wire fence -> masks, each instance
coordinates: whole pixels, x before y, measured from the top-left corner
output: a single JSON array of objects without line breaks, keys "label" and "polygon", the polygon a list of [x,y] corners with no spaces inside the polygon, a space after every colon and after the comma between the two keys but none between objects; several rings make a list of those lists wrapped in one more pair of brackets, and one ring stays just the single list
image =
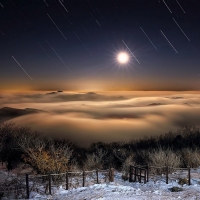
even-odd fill
[{"label": "wire fence", "polygon": [[141,166],[137,165],[139,166],[130,166],[129,178],[129,182],[142,182],[146,183],[147,182],[151,179],[152,180],[155,182],[159,180],[163,180],[164,181],[168,184],[170,182],[177,180],[182,180],[182,183],[186,183],[189,185],[191,185],[191,179],[193,178],[200,179],[200,169],[196,168],[189,168],[191,167],[185,168],[178,168],[167,166],[155,166],[145,165]]},{"label": "wire fence", "polygon": [[48,194],[52,195],[56,192],[59,187],[61,187],[67,190],[80,187],[84,187],[96,184],[114,182],[114,168],[103,170],[84,171],[68,172],[59,174],[37,175],[28,175],[28,174],[21,176],[13,177],[15,176],[10,176],[0,183],[0,200],[3,196],[9,198],[21,199],[24,198],[29,199],[31,192],[35,192],[41,194],[41,195]]},{"label": "wire fence", "polygon": [[12,196],[13,199],[24,198],[26,198],[26,189],[25,178],[24,176],[22,177],[17,176],[17,177],[9,175],[4,181],[0,183],[0,199],[5,196],[6,197]]},{"label": "wire fence", "polygon": [[[41,195],[48,194],[52,195],[56,193],[58,188],[61,187],[64,189],[69,190],[75,188],[91,186],[91,185],[112,182],[114,182],[114,168],[103,170],[81,171],[69,172],[57,174],[39,175],[30,175],[8,176],[5,180],[0,182],[0,197],[6,197],[9,199],[27,199],[30,197],[30,193],[33,192],[41,194]],[[199,185],[198,179],[200,179],[200,168],[175,168],[167,166],[156,166],[144,165],[142,166],[130,166],[129,178],[129,182],[142,182],[146,183],[150,180],[154,182],[162,180],[166,182],[167,184],[171,181],[178,180],[183,180],[185,181],[179,184],[186,184],[191,185],[191,180],[196,180]]]}]

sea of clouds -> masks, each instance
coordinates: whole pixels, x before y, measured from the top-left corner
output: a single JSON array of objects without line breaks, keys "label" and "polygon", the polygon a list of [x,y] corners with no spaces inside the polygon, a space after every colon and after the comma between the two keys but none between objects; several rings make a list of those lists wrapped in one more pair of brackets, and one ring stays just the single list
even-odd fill
[{"label": "sea of clouds", "polygon": [[[60,92],[20,94],[0,94],[0,109],[4,107],[23,109],[28,108],[38,109],[38,113],[32,113],[24,115],[12,117],[12,111],[10,118],[6,118],[6,122],[13,122],[19,125],[28,126],[35,130],[37,130],[50,136],[65,138],[84,146],[94,142],[103,141],[103,142],[126,141],[161,134],[172,130],[176,130],[184,126],[200,126],[200,94],[196,92],[123,92],[121,96],[120,92],[95,93],[91,92],[87,93]],[[0,118],[2,117],[0,113]]]}]

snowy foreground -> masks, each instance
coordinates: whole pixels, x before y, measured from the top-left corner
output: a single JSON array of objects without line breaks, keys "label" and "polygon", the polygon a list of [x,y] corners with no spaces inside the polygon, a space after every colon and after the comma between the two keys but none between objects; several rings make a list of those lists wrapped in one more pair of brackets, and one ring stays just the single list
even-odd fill
[{"label": "snowy foreground", "polygon": [[[199,180],[200,182],[199,176],[191,180],[192,186],[184,185],[182,186],[178,184],[178,181],[174,181],[166,184],[164,179],[156,181],[150,180],[147,184],[139,183],[130,183],[127,181],[123,181],[120,174],[115,175],[115,183],[96,184],[88,187],[83,187],[76,189],[68,190],[68,191],[60,187],[57,191],[53,196],[47,195],[46,196],[37,194],[35,193],[31,193],[31,199],[36,200],[43,199],[62,200],[122,200],[134,200],[132,199],[139,200],[171,200],[175,199],[200,200],[200,189]],[[169,189],[173,187],[176,186],[184,190],[180,192],[171,192]]]},{"label": "snowy foreground", "polygon": [[[76,189],[66,190],[60,186],[60,188],[54,188],[53,195],[46,195],[37,193],[32,191],[30,194],[30,199],[35,200],[97,200],[172,200],[176,199],[187,200],[200,200],[200,168],[195,169],[191,169],[191,185],[184,185],[182,186],[178,184],[178,178],[183,177],[187,177],[187,171],[179,173],[178,171],[168,176],[172,179],[169,179],[169,184],[165,184],[165,175],[156,177],[151,176],[149,181],[147,184],[141,183],[131,183],[122,180],[122,174],[115,172],[115,178],[113,183],[108,183],[98,184],[92,185],[88,187],[81,187]],[[0,182],[6,177],[7,173],[5,170],[0,170]],[[183,190],[179,192],[172,192],[170,188],[178,187]],[[6,200],[11,199],[10,197],[8,198],[4,197],[1,199]],[[12,171],[12,175],[14,176],[16,172]],[[173,176],[173,182],[172,180]]]}]

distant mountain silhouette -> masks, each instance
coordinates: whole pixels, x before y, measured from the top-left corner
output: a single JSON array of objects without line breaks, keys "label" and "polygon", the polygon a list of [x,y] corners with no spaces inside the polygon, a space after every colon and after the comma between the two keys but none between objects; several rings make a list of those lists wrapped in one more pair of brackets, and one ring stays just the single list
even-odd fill
[{"label": "distant mountain silhouette", "polygon": [[90,95],[96,94],[97,93],[91,92],[86,93]]},{"label": "distant mountain silhouette", "polygon": [[165,105],[167,104],[157,103],[152,103],[147,106],[154,106]]},{"label": "distant mountain silhouette", "polygon": [[45,102],[43,103],[53,102],[57,102],[80,101],[112,101],[125,100],[129,99],[122,96],[120,96],[99,94],[94,92],[82,93],[74,93],[66,92],[59,90],[58,91],[54,91],[43,94],[32,94],[16,95],[17,99],[21,99],[21,102],[32,102],[36,103],[41,102],[39,103]]},{"label": "distant mountain silhouette", "polygon": [[171,99],[183,99],[183,97],[171,97]]},{"label": "distant mountain silhouette", "polygon": [[44,94],[47,95],[48,95],[54,99],[55,102],[55,100],[64,101],[102,101],[119,100],[125,100],[126,98],[122,96],[109,96],[98,94],[94,92],[82,93],[72,94],[66,93],[59,91],[55,92],[52,92]]},{"label": "distant mountain silhouette", "polygon": [[48,94],[46,95],[53,94],[57,94],[57,92],[50,92],[45,94]]},{"label": "distant mountain silhouette", "polygon": [[46,111],[30,108],[20,109],[8,107],[4,107],[0,109],[0,122],[1,122],[14,118],[24,115],[33,114],[44,112],[46,112]]},{"label": "distant mountain silhouette", "polygon": [[179,96],[175,97],[166,97],[164,98],[175,99],[185,99],[182,97],[177,97]]},{"label": "distant mountain silhouette", "polygon": [[47,95],[52,94],[56,94],[64,92],[61,90],[59,90],[57,91],[46,93]]}]

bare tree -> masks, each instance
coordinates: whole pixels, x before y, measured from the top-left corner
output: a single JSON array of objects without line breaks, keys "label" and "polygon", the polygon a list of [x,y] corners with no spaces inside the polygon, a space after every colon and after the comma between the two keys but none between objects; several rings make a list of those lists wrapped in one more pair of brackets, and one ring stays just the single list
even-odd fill
[{"label": "bare tree", "polygon": [[122,163],[121,165],[122,177],[125,181],[126,180],[128,179],[128,175],[130,167],[130,165],[135,165],[134,157],[134,153],[124,148],[120,148],[122,149],[115,149],[114,148],[113,153],[118,160]]},{"label": "bare tree", "polygon": [[161,148],[154,150],[151,152],[149,152],[149,155],[150,165],[157,166],[155,167],[160,167],[160,169],[156,170],[155,174],[156,173],[163,173],[163,169],[165,172],[165,166],[168,166],[171,172],[172,170],[173,172],[173,168],[177,168],[181,166],[181,156],[177,154],[170,149],[167,149],[165,150]]},{"label": "bare tree", "polygon": [[184,149],[180,151],[180,153],[182,156],[182,160],[185,167],[189,166],[192,167],[199,167],[200,165],[200,150],[198,149],[193,150],[188,148],[184,148]]},{"label": "bare tree", "polygon": [[63,144],[64,143],[55,142],[54,140],[44,137],[41,133],[37,132],[30,132],[30,130],[23,127],[22,127],[16,135],[16,141],[19,146],[24,153],[23,157],[24,161],[30,163],[38,172],[43,173],[59,173],[64,172],[69,169],[69,161],[72,155],[72,151],[71,144],[67,143],[67,142]]},{"label": "bare tree", "polygon": [[92,169],[102,169],[104,164],[106,163],[106,159],[107,151],[106,151],[102,149],[97,148],[95,153],[94,151],[92,154],[86,154],[87,159],[86,160],[84,164],[84,168],[89,170]]},{"label": "bare tree", "polygon": [[12,169],[13,165],[14,162],[18,162],[20,157],[20,152],[16,150],[16,147],[17,145],[15,141],[14,135],[18,128],[14,123],[3,123],[1,124],[0,125],[0,160],[7,163],[7,168],[8,170]]}]

